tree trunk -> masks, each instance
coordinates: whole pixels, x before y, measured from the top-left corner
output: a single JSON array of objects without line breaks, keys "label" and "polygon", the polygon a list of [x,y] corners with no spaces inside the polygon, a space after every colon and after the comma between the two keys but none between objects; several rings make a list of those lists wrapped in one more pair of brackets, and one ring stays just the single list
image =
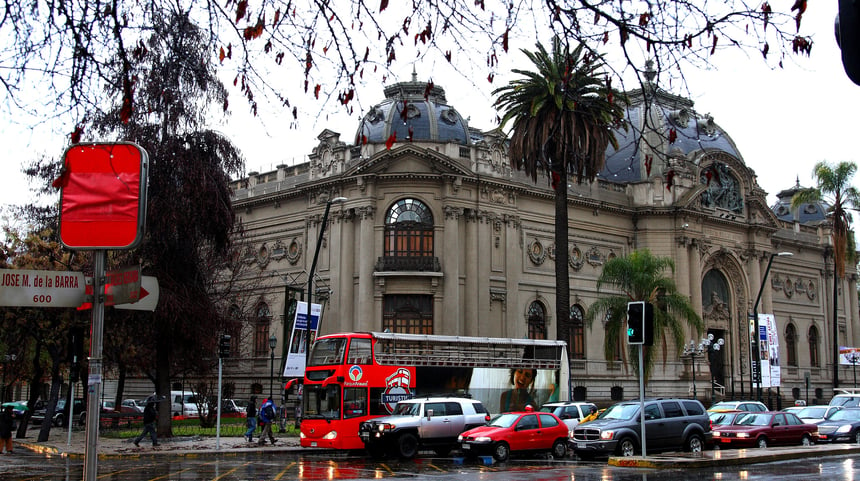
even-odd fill
[{"label": "tree trunk", "polygon": [[28,402],[28,407],[30,407],[24,417],[19,424],[16,433],[16,438],[21,439],[25,438],[28,425],[34,408],[40,396],[40,387],[44,371],[41,365],[41,354],[43,345],[40,339],[36,339],[34,348],[32,378],[31,376],[29,383],[31,387]]},{"label": "tree trunk", "polygon": [[559,173],[559,180],[556,187],[555,220],[555,264],[556,286],[556,338],[567,342],[568,359],[570,355],[569,335],[570,301],[569,282],[569,243],[568,238],[569,224],[567,187],[568,177],[566,169],[562,168]]},{"label": "tree trunk", "polygon": [[[50,393],[44,420],[42,422],[37,439],[38,442],[45,442],[49,440],[53,417],[56,412],[56,401],[59,397],[63,379],[60,373],[60,361],[59,356],[55,349],[48,349],[51,356],[52,363],[51,370],[51,386]],[[63,416],[71,427],[74,420],[74,399],[67,399]]]}]

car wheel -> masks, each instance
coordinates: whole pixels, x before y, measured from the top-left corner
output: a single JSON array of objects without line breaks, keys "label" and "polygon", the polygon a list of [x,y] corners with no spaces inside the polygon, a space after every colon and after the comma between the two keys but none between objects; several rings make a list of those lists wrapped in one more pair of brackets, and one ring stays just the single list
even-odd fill
[{"label": "car wheel", "polygon": [[501,462],[506,461],[509,457],[510,453],[510,449],[507,443],[503,442],[500,442],[495,445],[493,452],[493,456],[496,461]]},{"label": "car wheel", "polygon": [[553,444],[551,453],[554,458],[559,459],[563,458],[567,453],[567,440],[558,439]]},{"label": "car wheel", "polygon": [[686,452],[695,453],[701,453],[703,449],[704,444],[703,439],[699,434],[691,434],[686,441],[684,448]]},{"label": "car wheel", "polygon": [[398,439],[397,445],[398,449],[398,453],[401,458],[410,459],[414,457],[417,453],[418,440],[414,434],[408,433],[402,433]]},{"label": "car wheel", "polygon": [[760,437],[757,441],[757,447],[760,448],[767,448],[768,446],[768,442],[766,438],[764,437]]},{"label": "car wheel", "polygon": [[54,423],[53,421],[54,426],[55,426],[59,427],[64,425],[64,416],[61,414],[59,414],[54,417]]},{"label": "car wheel", "polygon": [[807,435],[803,435],[801,439],[801,445],[804,446],[811,446],[813,443],[811,438]]},{"label": "car wheel", "polygon": [[442,447],[437,447],[433,450],[438,456],[442,457],[447,456],[450,452],[452,447],[448,446],[444,446]]},{"label": "car wheel", "polygon": [[860,444],[860,430],[859,430],[857,431],[856,431],[854,436],[854,440],[856,444]]},{"label": "car wheel", "polygon": [[636,451],[636,444],[633,439],[628,437],[621,440],[619,442],[616,449],[616,453],[621,456],[626,457],[634,456]]}]

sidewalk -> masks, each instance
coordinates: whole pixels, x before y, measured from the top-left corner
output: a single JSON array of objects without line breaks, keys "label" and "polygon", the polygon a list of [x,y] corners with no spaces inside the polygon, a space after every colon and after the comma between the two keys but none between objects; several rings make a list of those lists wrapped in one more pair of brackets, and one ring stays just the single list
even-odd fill
[{"label": "sidewalk", "polygon": [[609,458],[608,464],[612,466],[663,469],[688,468],[697,468],[753,464],[804,458],[818,458],[826,456],[843,456],[860,453],[860,444],[818,444],[810,446],[771,447],[767,448],[707,450],[697,454],[687,453],[674,453],[651,455],[644,458],[640,456],[624,457],[613,457]]},{"label": "sidewalk", "polygon": [[[232,453],[239,453],[271,451],[324,451],[316,448],[301,448],[298,437],[275,434],[276,444],[272,446],[267,439],[266,445],[258,446],[256,437],[251,444],[242,437],[221,437],[220,440],[213,437],[184,437],[160,438],[158,446],[152,446],[149,438],[142,440],[137,448],[133,443],[133,439],[122,439],[100,436],[96,445],[99,458],[158,455],[182,456],[221,455]],[[86,436],[83,430],[73,430],[70,443],[67,430],[53,428],[47,442],[35,442],[38,435],[36,430],[28,430],[28,437],[24,439],[13,438],[16,450],[23,449],[47,455],[75,458],[84,458],[86,454]]]}]

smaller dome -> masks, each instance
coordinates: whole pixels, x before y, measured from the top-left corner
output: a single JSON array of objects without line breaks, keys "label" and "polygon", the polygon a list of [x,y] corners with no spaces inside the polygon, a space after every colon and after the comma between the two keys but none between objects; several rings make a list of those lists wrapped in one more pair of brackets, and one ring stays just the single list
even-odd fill
[{"label": "smaller dome", "polygon": [[777,217],[781,220],[788,222],[797,222],[801,223],[818,222],[822,221],[826,219],[829,207],[827,203],[823,201],[819,201],[801,204],[796,210],[791,208],[792,199],[797,192],[806,189],[800,186],[798,178],[795,186],[789,189],[785,189],[777,194],[778,201],[771,208]]},{"label": "smaller dome", "polygon": [[397,142],[420,141],[453,142],[464,145],[470,145],[470,134],[467,122],[455,109],[447,104],[444,90],[430,82],[417,82],[417,75],[413,70],[412,81],[396,83],[384,89],[386,99],[372,107],[359,123],[355,139],[356,144],[369,143],[386,143],[393,133]]}]

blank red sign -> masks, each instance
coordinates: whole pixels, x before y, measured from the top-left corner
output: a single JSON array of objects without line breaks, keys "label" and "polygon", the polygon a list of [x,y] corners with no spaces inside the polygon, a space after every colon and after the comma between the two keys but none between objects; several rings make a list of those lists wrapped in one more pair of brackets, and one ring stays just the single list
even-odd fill
[{"label": "blank red sign", "polygon": [[145,218],[147,154],[143,149],[133,143],[110,143],[106,144],[80,144],[67,149],[65,156],[65,170],[57,183],[62,186],[60,236],[64,245],[72,249],[132,249],[143,239]]}]

